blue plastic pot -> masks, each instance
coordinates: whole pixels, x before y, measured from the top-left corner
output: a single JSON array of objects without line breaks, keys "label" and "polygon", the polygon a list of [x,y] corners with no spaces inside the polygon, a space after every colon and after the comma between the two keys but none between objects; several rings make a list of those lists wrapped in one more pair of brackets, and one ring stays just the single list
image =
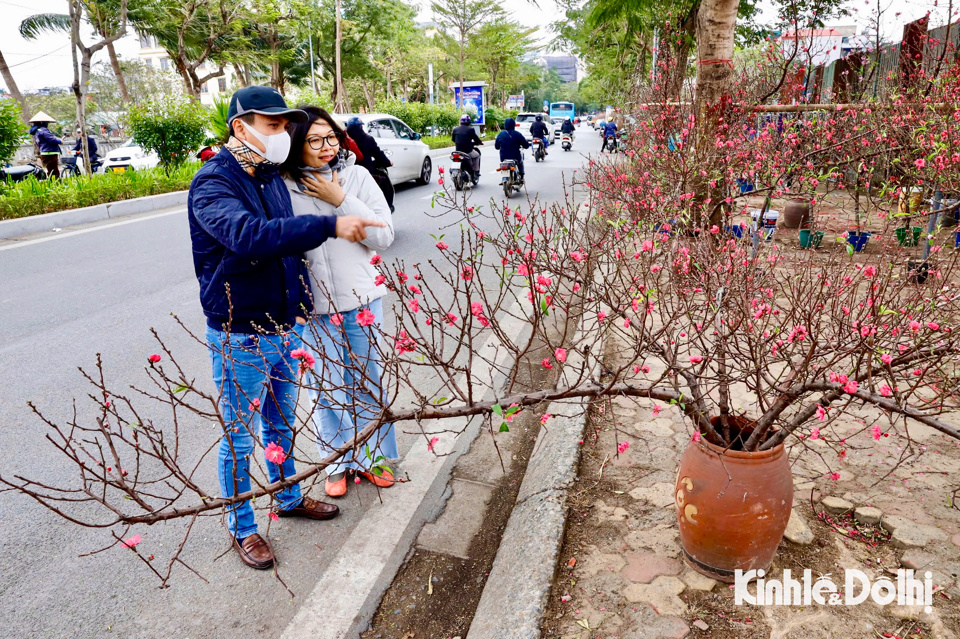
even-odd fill
[{"label": "blue plastic pot", "polygon": [[855,252],[861,252],[866,246],[871,235],[871,233],[867,232],[855,233],[857,232],[849,232],[847,236],[847,243],[851,245]]},{"label": "blue plastic pot", "polygon": [[731,226],[724,226],[724,231],[738,239],[742,239],[743,235],[743,227],[739,225],[735,225]]}]

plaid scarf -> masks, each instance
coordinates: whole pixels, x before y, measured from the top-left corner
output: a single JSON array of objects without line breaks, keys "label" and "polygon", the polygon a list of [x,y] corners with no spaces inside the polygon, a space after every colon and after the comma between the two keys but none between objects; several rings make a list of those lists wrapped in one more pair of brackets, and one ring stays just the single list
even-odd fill
[{"label": "plaid scarf", "polygon": [[257,167],[261,165],[274,167],[278,165],[268,161],[261,155],[251,149],[241,141],[232,135],[225,146],[235,158],[243,170],[254,177]]}]

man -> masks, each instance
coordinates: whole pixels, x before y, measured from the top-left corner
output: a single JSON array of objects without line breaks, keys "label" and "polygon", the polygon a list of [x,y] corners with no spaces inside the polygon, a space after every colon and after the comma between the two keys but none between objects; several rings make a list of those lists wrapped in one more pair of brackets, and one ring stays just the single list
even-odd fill
[{"label": "man", "polygon": [[512,118],[506,118],[504,122],[505,130],[500,132],[495,140],[495,148],[500,151],[500,161],[515,160],[517,164],[521,184],[524,182],[524,169],[523,158],[521,149],[530,147],[530,146],[523,134],[515,130],[516,126],[516,121]]},{"label": "man", "polygon": [[[87,136],[88,142],[88,147],[90,155],[90,161],[91,173],[96,167],[96,166],[99,161],[98,152],[98,148],[94,135],[90,134]],[[77,140],[73,150],[78,157],[82,157],[82,145],[83,141],[81,136],[82,134],[80,130],[76,131]]]},{"label": "man", "polygon": [[56,121],[42,111],[29,121],[32,126],[29,131],[37,146],[40,156],[41,162],[49,177],[59,178],[60,147],[62,140],[58,138],[48,129],[48,125]]},{"label": "man", "polygon": [[452,132],[452,140],[454,143],[457,151],[468,155],[471,160],[471,164],[475,179],[479,179],[480,175],[480,164],[481,152],[475,147],[483,144],[476,132],[474,128],[470,126],[471,120],[469,115],[465,114],[460,117],[460,126],[455,127]]},{"label": "man", "polygon": [[387,170],[393,163],[384,153],[374,138],[367,133],[360,117],[353,116],[347,123],[346,131],[348,135],[354,142],[360,153],[357,158],[357,163],[364,167],[368,170],[383,193],[392,213],[395,209],[393,204],[395,192]]},{"label": "man", "polygon": [[[254,450],[257,422],[266,452],[268,480],[272,483],[295,475],[291,425],[296,422],[297,379],[304,361],[295,359],[292,352],[302,348],[302,328],[313,307],[308,291],[310,274],[301,254],[336,236],[355,242],[366,238],[365,227],[384,224],[351,216],[294,216],[289,194],[279,173],[279,165],[288,157],[291,141],[286,128],[289,121],[304,121],[306,113],[288,107],[277,90],[254,85],[237,91],[230,100],[228,122],[232,135],[220,152],[201,167],[190,186],[188,213],[196,274],[200,285],[200,299],[207,322],[207,339],[224,427],[218,458],[218,473],[221,495],[228,497],[251,490],[249,463]],[[236,549],[245,565],[266,570],[275,564],[272,548],[258,533],[251,502],[242,501],[228,507],[228,525]],[[276,516],[330,519],[340,513],[337,507],[301,495],[299,485],[292,485],[273,495]]]},{"label": "man", "polygon": [[547,149],[549,142],[548,138],[549,136],[549,131],[546,125],[543,121],[543,116],[538,113],[535,117],[535,122],[532,124],[530,129],[531,137],[536,138],[541,138],[544,143],[544,153],[548,154]]},{"label": "man", "polygon": [[612,148],[615,145],[618,127],[615,121],[611,118],[603,124],[603,144],[602,148],[606,148],[608,144],[608,138],[614,138],[610,143]]},{"label": "man", "polygon": [[571,141],[573,140],[575,129],[574,125],[570,117],[566,117],[563,122],[561,126],[561,134],[567,134],[571,136]]}]

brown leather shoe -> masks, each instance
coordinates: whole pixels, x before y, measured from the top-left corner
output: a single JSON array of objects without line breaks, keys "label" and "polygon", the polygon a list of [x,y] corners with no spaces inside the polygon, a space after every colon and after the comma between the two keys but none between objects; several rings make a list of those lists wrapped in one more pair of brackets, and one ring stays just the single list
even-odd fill
[{"label": "brown leather shoe", "polygon": [[242,540],[242,545],[235,537],[233,542],[243,562],[254,569],[263,570],[269,569],[273,567],[275,560],[274,555],[267,541],[262,538],[259,534],[253,534],[246,537]]},{"label": "brown leather shoe", "polygon": [[304,496],[300,504],[296,507],[285,510],[278,510],[274,512],[280,517],[303,517],[316,520],[324,520],[331,519],[337,516],[340,512],[338,506],[320,501]]}]

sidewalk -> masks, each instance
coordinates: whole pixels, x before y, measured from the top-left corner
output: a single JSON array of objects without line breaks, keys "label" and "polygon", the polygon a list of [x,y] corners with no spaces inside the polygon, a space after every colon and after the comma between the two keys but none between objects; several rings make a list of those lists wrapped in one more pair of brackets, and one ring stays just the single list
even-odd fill
[{"label": "sidewalk", "polygon": [[[814,576],[830,574],[841,585],[844,568],[859,568],[872,579],[901,567],[931,571],[936,590],[930,614],[918,606],[878,605],[869,601],[857,606],[736,606],[732,587],[702,576],[684,564],[677,531],[674,498],[675,471],[681,454],[692,434],[676,407],[665,406],[655,418],[650,400],[618,399],[607,405],[594,404],[582,446],[579,480],[568,502],[568,522],[558,569],[541,631],[544,638],[680,638],[684,637],[817,639],[832,637],[883,637],[948,639],[960,636],[960,508],[948,500],[960,474],[960,444],[929,429],[911,428],[911,432],[923,445],[911,452],[893,435],[875,443],[865,431],[869,410],[838,425],[836,436],[847,437],[847,461],[835,464],[836,454],[821,441],[808,442],[812,449],[799,458],[791,453],[795,486],[793,517],[767,578],[778,578],[786,567],[796,573],[808,567]],[[819,455],[841,471],[839,480],[832,481]],[[906,454],[915,456],[887,477],[882,477]],[[629,442],[629,449],[617,456],[617,442]]]}]

